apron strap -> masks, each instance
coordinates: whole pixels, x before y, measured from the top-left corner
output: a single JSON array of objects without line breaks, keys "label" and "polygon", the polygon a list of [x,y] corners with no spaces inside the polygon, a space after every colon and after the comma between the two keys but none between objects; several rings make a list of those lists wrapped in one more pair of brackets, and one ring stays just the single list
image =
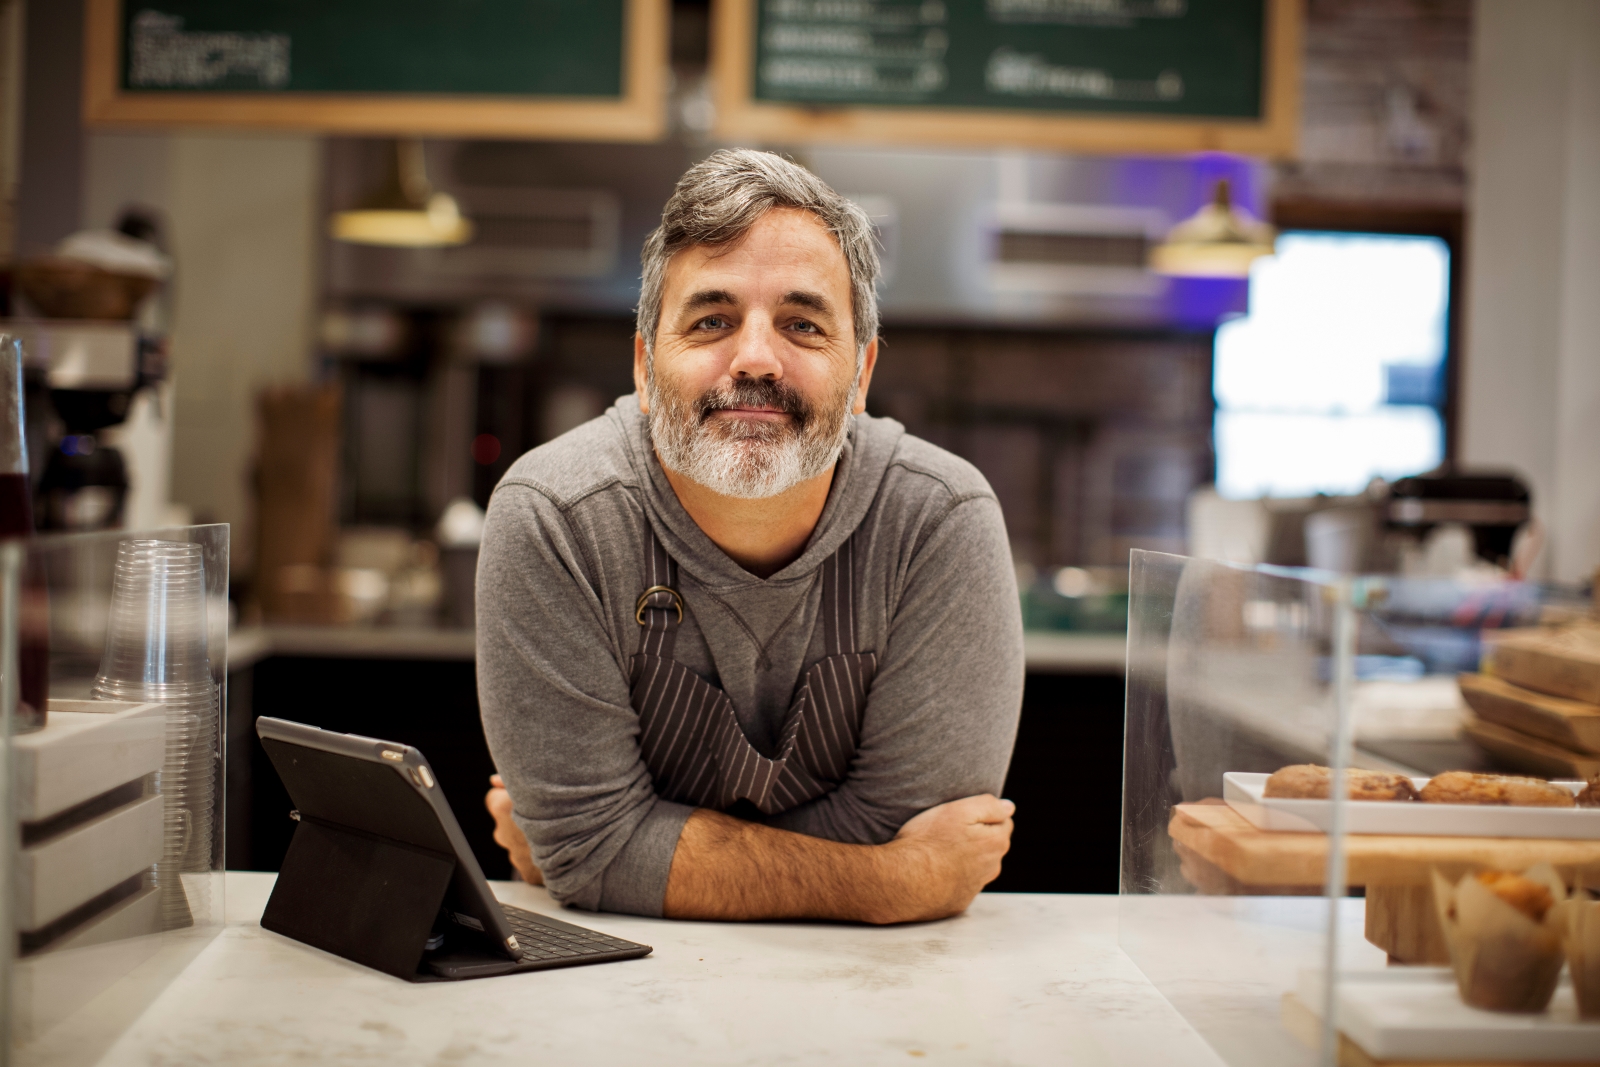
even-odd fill
[{"label": "apron strap", "polygon": [[677,568],[652,530],[648,530],[650,549],[646,589],[636,601],[635,617],[642,629],[640,654],[672,659],[678,629],[683,619],[684,602],[677,588]]},{"label": "apron strap", "polygon": [[[672,659],[678,629],[683,617],[684,603],[677,586],[677,568],[651,528],[648,532],[650,547],[647,587],[636,602],[635,617],[643,631],[639,653]],[[831,656],[854,653],[857,645],[855,601],[854,535],[821,565],[823,589],[821,610],[824,629],[825,654]]]},{"label": "apron strap", "polygon": [[821,608],[824,626],[825,652],[830,656],[856,652],[857,641],[855,599],[854,534],[839,549],[822,564],[823,595]]}]

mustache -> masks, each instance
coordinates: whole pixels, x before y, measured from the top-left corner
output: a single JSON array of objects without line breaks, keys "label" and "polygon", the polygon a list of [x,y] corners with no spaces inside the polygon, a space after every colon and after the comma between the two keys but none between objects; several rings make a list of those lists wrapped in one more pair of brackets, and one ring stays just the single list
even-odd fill
[{"label": "mustache", "polygon": [[796,429],[803,429],[812,417],[812,409],[803,396],[784,382],[766,379],[753,380],[741,379],[734,381],[731,386],[709,390],[700,397],[696,404],[698,418],[703,424],[715,411],[746,407],[765,407],[785,413],[795,419]]}]

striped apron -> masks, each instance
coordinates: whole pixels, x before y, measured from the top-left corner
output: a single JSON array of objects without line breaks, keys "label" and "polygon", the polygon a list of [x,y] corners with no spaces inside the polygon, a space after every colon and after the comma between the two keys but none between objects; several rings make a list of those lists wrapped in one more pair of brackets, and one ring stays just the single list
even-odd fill
[{"label": "striped apron", "polygon": [[739,724],[730,697],[672,658],[684,602],[677,588],[677,568],[651,531],[650,584],[637,600],[636,619],[642,629],[641,649],[631,660],[631,704],[640,717],[640,745],[657,793],[668,800],[724,811],[745,800],[767,815],[786,811],[830,791],[843,781],[858,747],[862,716],[877,663],[875,652],[856,652],[853,537],[822,565],[825,656],[802,675],[783,725],[776,755],[768,759],[751,745]]}]

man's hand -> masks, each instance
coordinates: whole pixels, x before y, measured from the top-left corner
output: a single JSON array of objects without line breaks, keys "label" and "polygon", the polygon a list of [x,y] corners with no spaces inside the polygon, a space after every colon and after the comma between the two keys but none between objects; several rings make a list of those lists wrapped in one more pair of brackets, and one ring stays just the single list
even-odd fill
[{"label": "man's hand", "polygon": [[1002,858],[1009,849],[1015,803],[986,794],[949,802],[924,811],[907,822],[885,849],[894,853],[903,885],[895,900],[885,900],[889,916],[868,921],[891,922],[940,919],[962,912],[983,887],[1000,875]]},{"label": "man's hand", "polygon": [[500,775],[495,774],[490,777],[491,788],[485,796],[485,805],[495,822],[494,841],[508,851],[512,864],[525,882],[534,885],[543,885],[542,873],[533,861],[530,846],[525,836],[512,820],[513,804]]},{"label": "man's hand", "polygon": [[728,920],[803,918],[892,923],[944,918],[963,911],[982,887],[999,875],[1001,859],[1009,847],[1015,804],[987,794],[946,803],[923,812],[906,823],[893,841],[879,846],[844,844],[751,823],[705,809],[696,810],[682,829],[670,870],[663,911],[670,918]]}]

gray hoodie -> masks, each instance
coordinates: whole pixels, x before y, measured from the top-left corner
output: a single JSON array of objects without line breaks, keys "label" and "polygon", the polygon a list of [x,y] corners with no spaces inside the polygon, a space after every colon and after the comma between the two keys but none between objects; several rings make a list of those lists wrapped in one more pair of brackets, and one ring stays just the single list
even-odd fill
[{"label": "gray hoodie", "polygon": [[491,498],[477,577],[477,681],[486,736],[546,882],[556,899],[584,908],[659,915],[676,843],[692,808],[658,798],[638,746],[638,718],[629,700],[629,661],[640,645],[635,602],[646,586],[647,523],[676,562],[687,611],[676,644],[676,659],[728,694],[749,741],[771,756],[799,677],[824,654],[819,566],[854,532],[857,540],[859,649],[879,654],[856,757],[842,786],[765,823],[841,842],[884,843],[912,816],[942,802],[1001,789],[1015,736],[1024,672],[1020,608],[1000,506],[983,477],[969,463],[910,435],[895,421],[855,415],[820,521],[800,558],[765,580],[748,573],[718,548],[684,511],[650,447],[647,420],[630,394],[603,415],[518,459]]}]

